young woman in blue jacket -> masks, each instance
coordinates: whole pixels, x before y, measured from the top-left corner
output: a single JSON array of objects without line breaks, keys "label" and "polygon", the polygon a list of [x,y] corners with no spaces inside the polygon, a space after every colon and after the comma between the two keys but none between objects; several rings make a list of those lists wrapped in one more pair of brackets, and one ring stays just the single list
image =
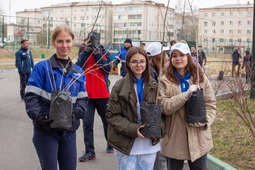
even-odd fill
[{"label": "young woman in blue jacket", "polygon": [[[55,27],[52,37],[52,43],[56,50],[55,54],[47,60],[42,61],[35,65],[27,84],[25,95],[25,99],[26,111],[28,115],[33,121],[34,128],[33,141],[36,150],[39,158],[42,170],[57,170],[57,166],[61,170],[75,170],[77,162],[76,139],[76,135],[75,131],[79,128],[80,123],[79,119],[83,117],[87,107],[87,94],[85,90],[85,76],[80,67],[73,64],[69,56],[72,49],[74,36],[70,28],[65,25]],[[68,129],[52,128],[53,121],[50,115],[50,110],[53,90],[62,91],[71,91],[72,113],[70,108],[70,114],[72,114],[73,120],[72,127]]]}]

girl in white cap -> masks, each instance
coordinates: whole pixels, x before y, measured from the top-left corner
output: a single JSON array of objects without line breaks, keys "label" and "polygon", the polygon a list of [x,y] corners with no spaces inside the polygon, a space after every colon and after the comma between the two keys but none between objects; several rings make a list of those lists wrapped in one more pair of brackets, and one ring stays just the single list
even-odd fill
[{"label": "girl in white cap", "polygon": [[[184,160],[188,160],[189,166],[191,170],[206,170],[206,161],[207,153],[213,148],[213,144],[210,127],[213,122],[216,112],[216,101],[214,92],[210,83],[206,76],[202,72],[200,68],[199,71],[198,76],[197,74],[197,65],[193,62],[188,45],[183,43],[178,43],[171,47],[170,56],[170,61],[159,83],[159,100],[162,105],[163,114],[166,115],[166,134],[161,143],[161,153],[167,157],[167,169],[181,170],[183,167]],[[203,123],[187,124],[185,116],[186,118],[185,104],[192,92],[200,88],[203,88],[204,92],[204,96],[207,118],[207,123]],[[197,81],[197,75],[199,78],[199,85],[196,85]]]}]

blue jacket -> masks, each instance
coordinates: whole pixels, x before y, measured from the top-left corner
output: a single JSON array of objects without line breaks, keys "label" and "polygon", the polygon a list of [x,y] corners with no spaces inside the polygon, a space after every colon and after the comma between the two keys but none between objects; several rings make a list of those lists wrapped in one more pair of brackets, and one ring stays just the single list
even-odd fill
[{"label": "blue jacket", "polygon": [[18,72],[20,72],[24,71],[26,73],[31,73],[31,68],[35,67],[34,66],[34,64],[32,54],[30,50],[29,49],[25,49],[21,47],[15,54],[16,60],[16,67],[18,68]]},{"label": "blue jacket", "polygon": [[[93,55],[95,60],[96,63],[97,61],[97,64],[100,68],[102,72],[103,70],[104,75],[105,83],[107,87],[109,93],[108,81],[109,73],[111,70],[111,55],[109,51],[106,51],[102,45],[100,45],[100,53],[95,55]],[[81,52],[76,63],[76,65],[80,66],[84,71],[86,61],[87,61],[91,53],[89,53],[85,51]],[[102,55],[106,56],[106,58],[102,58]]]},{"label": "blue jacket", "polygon": [[[68,91],[72,92],[71,96],[72,98],[73,108],[78,110],[81,118],[83,118],[87,108],[87,104],[88,100],[87,93],[85,89],[85,77],[84,73],[81,68],[70,62],[70,67],[68,71],[67,75],[63,74],[63,71],[61,67],[59,67],[55,57],[55,54],[48,60],[42,61],[35,65],[29,79],[26,87],[25,96],[25,101],[26,111],[28,115],[33,121],[33,123],[36,128],[40,128],[37,122],[37,119],[42,116],[49,117],[50,112],[51,96],[52,90],[60,90],[59,88],[62,80],[61,90],[62,90],[72,84]],[[74,132],[80,126],[80,122],[77,118],[73,124],[73,125],[69,130],[64,132]],[[69,82],[74,80],[77,79],[73,84]]]},{"label": "blue jacket", "polygon": [[[117,55],[118,57],[114,62],[115,65],[118,65],[121,60],[122,64],[120,71],[121,69],[121,76],[124,77],[127,73],[125,66],[126,55],[128,51],[130,48],[128,49],[124,47],[126,46],[122,46]],[[133,47],[131,44],[131,48]]]}]

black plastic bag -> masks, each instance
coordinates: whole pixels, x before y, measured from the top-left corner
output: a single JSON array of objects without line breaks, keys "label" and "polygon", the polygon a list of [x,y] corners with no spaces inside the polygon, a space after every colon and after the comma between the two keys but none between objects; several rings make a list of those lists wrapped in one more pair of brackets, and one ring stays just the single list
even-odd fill
[{"label": "black plastic bag", "polygon": [[186,119],[187,123],[203,123],[207,122],[206,113],[205,101],[204,100],[203,89],[198,90],[193,92],[192,93],[190,97],[186,103]]},{"label": "black plastic bag", "polygon": [[141,121],[145,126],[144,128],[140,129],[140,131],[144,137],[149,138],[147,139],[160,138],[161,136],[161,114],[162,106],[161,104],[147,103],[140,103],[140,107]]},{"label": "black plastic bag", "polygon": [[72,105],[71,92],[67,91],[61,91],[53,90],[52,93],[50,111],[50,119],[54,120],[52,121],[54,122],[50,124],[51,128],[56,128],[63,129],[67,130],[71,128],[73,123],[72,112]]}]

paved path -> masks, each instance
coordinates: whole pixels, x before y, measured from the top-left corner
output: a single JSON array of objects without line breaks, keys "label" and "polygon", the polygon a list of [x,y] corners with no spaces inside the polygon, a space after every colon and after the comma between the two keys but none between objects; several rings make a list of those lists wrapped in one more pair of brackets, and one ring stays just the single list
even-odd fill
[{"label": "paved path", "polygon": [[[40,166],[38,158],[32,142],[33,128],[32,122],[26,114],[25,109],[24,102],[20,100],[19,91],[19,78],[17,72],[2,72],[0,75],[0,92],[1,96],[0,101],[0,152],[1,150],[0,159],[0,170],[40,170]],[[78,162],[77,166],[77,170],[116,170],[116,159],[114,154],[109,154],[105,152],[106,146],[106,142],[104,138],[102,124],[99,116],[96,114],[95,118],[94,129],[94,136],[96,151],[96,155],[97,159],[86,162]],[[82,123],[80,127],[77,131],[77,150],[78,156],[81,156],[84,150]],[[110,89],[120,77],[116,75],[110,75],[111,84]],[[188,166],[185,166],[184,170],[188,170]]]}]

